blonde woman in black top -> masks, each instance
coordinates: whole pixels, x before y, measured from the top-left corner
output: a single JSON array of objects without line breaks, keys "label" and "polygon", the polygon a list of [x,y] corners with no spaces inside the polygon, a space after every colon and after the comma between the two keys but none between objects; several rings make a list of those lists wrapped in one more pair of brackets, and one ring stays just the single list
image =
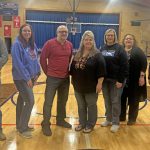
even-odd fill
[{"label": "blonde woman in black top", "polygon": [[79,50],[76,54],[71,65],[71,68],[72,82],[75,92],[75,96],[78,104],[79,124],[75,129],[76,131],[80,131],[83,129],[84,134],[85,133],[90,133],[93,129],[96,123],[97,119],[97,104],[98,94],[101,90],[102,86],[103,78],[105,74],[105,62],[103,57],[99,51],[97,49],[95,44],[94,35],[91,31],[85,31],[82,37]]},{"label": "blonde woman in black top", "polygon": [[102,55],[104,56],[106,63],[106,71],[107,73],[105,77],[103,82],[103,86],[102,91],[103,89],[103,94],[105,102],[106,114],[106,121],[101,124],[102,127],[106,127],[112,125],[110,129],[111,132],[117,132],[119,128],[119,120],[121,105],[121,96],[123,87],[126,77],[128,73],[128,64],[127,57],[126,53],[124,49],[121,45],[119,45],[117,40],[116,31],[113,29],[107,29],[104,36],[105,45],[101,48]]}]

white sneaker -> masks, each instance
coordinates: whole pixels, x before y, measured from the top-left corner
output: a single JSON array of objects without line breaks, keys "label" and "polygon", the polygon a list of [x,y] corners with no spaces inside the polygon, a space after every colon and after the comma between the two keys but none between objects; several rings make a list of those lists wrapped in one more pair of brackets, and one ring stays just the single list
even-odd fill
[{"label": "white sneaker", "polygon": [[119,129],[119,125],[112,125],[110,129],[110,131],[114,133],[118,131]]},{"label": "white sneaker", "polygon": [[106,127],[111,125],[111,122],[106,120],[106,121],[101,123],[101,127]]}]

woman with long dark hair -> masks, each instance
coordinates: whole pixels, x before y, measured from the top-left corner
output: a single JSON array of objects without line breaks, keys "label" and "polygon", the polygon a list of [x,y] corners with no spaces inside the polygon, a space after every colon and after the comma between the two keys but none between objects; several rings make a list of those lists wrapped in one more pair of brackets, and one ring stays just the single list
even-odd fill
[{"label": "woman with long dark hair", "polygon": [[33,86],[38,78],[40,74],[40,67],[38,61],[38,57],[37,48],[34,42],[33,34],[31,26],[29,24],[25,24],[21,26],[19,33],[19,35],[16,39],[12,47],[12,52],[11,50],[12,56],[12,69],[13,79],[19,93],[17,100],[16,113],[16,127],[21,136],[25,137],[26,138],[31,138],[32,136],[30,131],[34,129],[28,126],[29,121],[31,113],[34,103]]}]

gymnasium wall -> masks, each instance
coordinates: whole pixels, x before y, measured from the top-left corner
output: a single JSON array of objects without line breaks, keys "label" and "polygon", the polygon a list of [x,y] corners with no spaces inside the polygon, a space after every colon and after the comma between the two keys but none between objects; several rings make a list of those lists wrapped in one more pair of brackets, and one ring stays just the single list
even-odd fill
[{"label": "gymnasium wall", "polygon": [[[148,36],[148,34],[147,30],[148,30],[147,26],[149,26],[149,22],[144,22],[139,26],[131,26],[131,20],[149,19],[150,10],[146,7],[127,2],[121,2],[118,0],[120,2],[113,3],[108,3],[108,1],[100,1],[98,2],[94,0],[89,1],[84,0],[80,0],[80,2],[77,9],[77,12],[102,13],[120,13],[120,27],[119,42],[121,42],[123,37],[126,33],[131,33],[135,35],[139,45],[140,46],[144,49],[145,47],[145,43],[140,41],[144,38],[143,37],[150,41],[150,36]],[[68,0],[9,0],[6,2],[11,2],[18,3],[19,5],[19,15],[21,18],[21,24],[25,22],[25,11],[26,9],[39,10],[60,11],[68,12],[71,11],[70,4],[69,6]],[[3,21],[3,25],[0,29],[0,34],[3,38],[4,32],[4,24],[9,24],[13,27],[13,22],[11,21]],[[13,42],[18,33],[18,28],[12,28],[12,40]],[[7,1],[5,0],[0,0],[5,2]]]}]

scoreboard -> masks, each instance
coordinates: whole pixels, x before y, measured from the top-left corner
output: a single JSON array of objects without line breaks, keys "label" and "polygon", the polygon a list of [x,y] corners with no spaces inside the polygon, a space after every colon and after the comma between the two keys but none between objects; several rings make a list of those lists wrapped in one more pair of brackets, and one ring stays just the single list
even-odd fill
[{"label": "scoreboard", "polygon": [[0,2],[0,15],[4,16],[2,15],[7,16],[18,16],[18,4],[17,3],[7,2]]}]

